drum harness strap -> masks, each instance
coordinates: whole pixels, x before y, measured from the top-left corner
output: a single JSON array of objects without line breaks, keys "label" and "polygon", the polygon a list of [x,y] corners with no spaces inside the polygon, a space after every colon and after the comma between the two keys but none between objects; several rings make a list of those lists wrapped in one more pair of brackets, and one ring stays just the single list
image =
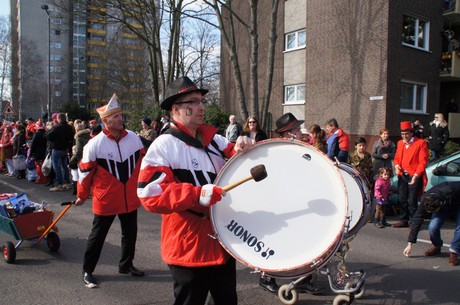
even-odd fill
[{"label": "drum harness strap", "polygon": [[[199,148],[203,148],[208,157],[212,164],[215,172],[217,173],[216,169],[209,154],[210,153],[215,155],[219,155],[202,144],[201,137],[195,138],[183,131],[179,129],[175,128],[168,128],[163,134],[169,134],[194,147]],[[210,219],[210,216],[203,212],[199,212],[189,209],[185,210],[203,219],[208,220]],[[211,145],[218,151],[219,151],[222,158],[226,159],[225,155],[219,148],[217,144],[214,140],[211,140]]]}]

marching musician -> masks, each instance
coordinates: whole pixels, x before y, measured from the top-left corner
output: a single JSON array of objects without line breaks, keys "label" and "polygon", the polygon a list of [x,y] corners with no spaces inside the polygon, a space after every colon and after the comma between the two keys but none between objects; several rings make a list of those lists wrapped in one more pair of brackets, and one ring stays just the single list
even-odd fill
[{"label": "marching musician", "polygon": [[162,257],[172,273],[174,284],[175,305],[190,305],[205,304],[209,291],[216,305],[223,304],[230,305],[237,304],[236,283],[236,262],[225,250],[216,239],[209,237],[214,233],[210,219],[210,207],[220,201],[225,194],[222,188],[213,184],[218,172],[224,165],[227,159],[239,152],[244,152],[251,148],[254,143],[247,137],[239,136],[234,144],[226,138],[217,134],[217,128],[204,124],[206,101],[203,97],[209,90],[199,88],[187,77],[181,77],[169,84],[165,94],[166,98],[161,103],[161,108],[171,113],[170,126],[151,144],[141,166],[138,188],[138,195],[146,211],[162,214],[161,247]]}]

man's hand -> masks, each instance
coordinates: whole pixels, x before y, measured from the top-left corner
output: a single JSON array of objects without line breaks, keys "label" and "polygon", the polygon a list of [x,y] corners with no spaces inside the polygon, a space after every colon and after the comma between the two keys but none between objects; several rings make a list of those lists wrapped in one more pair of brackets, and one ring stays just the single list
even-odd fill
[{"label": "man's hand", "polygon": [[395,165],[395,173],[398,177],[399,176],[402,174],[401,169],[402,168],[398,165]]},{"label": "man's hand", "polygon": [[234,147],[234,150],[237,152],[246,152],[252,148],[254,146],[255,142],[255,141],[246,136],[239,136]]},{"label": "man's hand", "polygon": [[225,196],[225,192],[222,188],[212,184],[207,184],[201,187],[199,202],[199,203],[204,206],[211,206],[215,204],[222,199],[223,196]]},{"label": "man's hand", "polygon": [[83,205],[85,202],[86,201],[79,198],[77,198],[74,203],[74,205],[79,206],[79,205]]},{"label": "man's hand", "polygon": [[419,176],[416,174],[415,173],[412,177],[411,181],[407,184],[410,185],[411,185],[415,184],[415,183],[417,180]]},{"label": "man's hand", "polygon": [[404,250],[403,252],[404,256],[408,257],[410,255],[412,248],[412,243],[408,243],[408,244]]}]

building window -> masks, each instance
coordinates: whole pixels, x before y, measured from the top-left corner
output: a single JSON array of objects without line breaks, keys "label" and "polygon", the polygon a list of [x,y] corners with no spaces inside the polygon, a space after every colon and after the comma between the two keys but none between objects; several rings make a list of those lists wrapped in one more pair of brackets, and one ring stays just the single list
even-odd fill
[{"label": "building window", "polygon": [[406,113],[426,113],[427,88],[426,84],[403,80],[402,85],[401,102],[400,111]]},{"label": "building window", "polygon": [[56,97],[60,97],[61,95],[61,91],[55,91],[55,95]]},{"label": "building window", "polygon": [[284,97],[285,104],[297,104],[304,103],[305,101],[305,86],[304,84],[300,84],[298,85],[293,85],[285,86],[285,99]]},{"label": "building window", "polygon": [[301,30],[295,32],[289,33],[285,35],[285,51],[293,50],[295,49],[304,48],[306,45],[306,30]]},{"label": "building window", "polygon": [[430,25],[429,21],[414,17],[405,15],[403,17],[403,29],[402,34],[403,44],[406,45],[426,50],[430,49],[429,48],[429,37]]}]

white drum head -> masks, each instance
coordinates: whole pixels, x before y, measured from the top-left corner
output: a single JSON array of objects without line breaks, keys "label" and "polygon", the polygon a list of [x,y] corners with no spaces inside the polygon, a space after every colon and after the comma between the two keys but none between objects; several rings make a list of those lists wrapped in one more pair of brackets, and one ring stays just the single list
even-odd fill
[{"label": "white drum head", "polygon": [[250,175],[250,168],[260,164],[265,165],[268,177],[258,182],[251,180],[229,191],[222,200],[211,208],[211,217],[215,230],[221,243],[231,255],[250,268],[273,273],[301,268],[306,265],[327,263],[325,259],[334,254],[337,243],[341,242],[347,213],[347,196],[342,176],[327,156],[312,147],[297,141],[287,140],[271,140],[258,143],[251,151],[233,158],[223,167],[216,180],[217,185],[224,186],[242,179]]}]

